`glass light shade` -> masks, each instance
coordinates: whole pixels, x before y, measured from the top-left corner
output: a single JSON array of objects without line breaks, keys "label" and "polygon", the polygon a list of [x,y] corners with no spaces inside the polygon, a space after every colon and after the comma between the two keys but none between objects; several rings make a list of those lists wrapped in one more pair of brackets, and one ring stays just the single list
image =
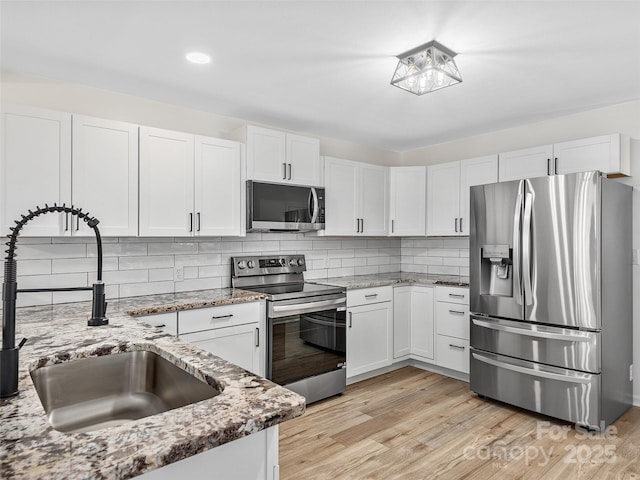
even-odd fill
[{"label": "glass light shade", "polygon": [[460,73],[454,59],[457,54],[435,41],[431,41],[421,46],[417,47],[398,56],[399,61],[390,84],[415,94],[420,95],[462,82]]}]

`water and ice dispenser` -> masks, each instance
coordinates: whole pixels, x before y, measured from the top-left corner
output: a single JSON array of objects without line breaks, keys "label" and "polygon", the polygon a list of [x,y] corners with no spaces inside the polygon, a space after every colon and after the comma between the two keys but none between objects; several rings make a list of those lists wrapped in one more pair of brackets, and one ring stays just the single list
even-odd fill
[{"label": "water and ice dispenser", "polygon": [[480,293],[483,295],[508,296],[509,297],[513,295],[513,291],[512,250],[509,245],[484,245],[481,249],[481,282]]}]

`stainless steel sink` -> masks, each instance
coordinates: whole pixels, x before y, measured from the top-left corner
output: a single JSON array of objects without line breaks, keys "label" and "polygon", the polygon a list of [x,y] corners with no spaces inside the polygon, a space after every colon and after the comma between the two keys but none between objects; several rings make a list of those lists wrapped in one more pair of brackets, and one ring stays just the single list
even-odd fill
[{"label": "stainless steel sink", "polygon": [[211,398],[221,393],[220,388],[203,382],[151,351],[135,351],[96,357],[85,358],[39,368],[31,372],[32,379],[52,427],[60,432],[86,432],[114,426]]}]

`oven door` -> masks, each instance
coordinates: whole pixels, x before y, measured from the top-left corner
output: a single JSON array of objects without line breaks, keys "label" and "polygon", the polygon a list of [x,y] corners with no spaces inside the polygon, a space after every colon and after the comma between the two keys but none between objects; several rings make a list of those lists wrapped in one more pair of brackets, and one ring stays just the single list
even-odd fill
[{"label": "oven door", "polygon": [[346,299],[344,294],[338,294],[291,300],[268,302],[268,351],[267,378],[281,385],[287,385],[308,378],[346,368]]}]

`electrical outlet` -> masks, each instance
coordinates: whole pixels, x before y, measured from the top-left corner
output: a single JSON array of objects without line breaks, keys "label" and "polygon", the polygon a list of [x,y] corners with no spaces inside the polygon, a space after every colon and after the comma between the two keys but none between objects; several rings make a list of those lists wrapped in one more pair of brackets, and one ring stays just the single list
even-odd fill
[{"label": "electrical outlet", "polygon": [[180,266],[174,268],[174,281],[184,281],[184,267]]},{"label": "electrical outlet", "polygon": [[640,263],[640,250],[638,249],[633,249],[632,252],[632,265],[639,265]]}]

